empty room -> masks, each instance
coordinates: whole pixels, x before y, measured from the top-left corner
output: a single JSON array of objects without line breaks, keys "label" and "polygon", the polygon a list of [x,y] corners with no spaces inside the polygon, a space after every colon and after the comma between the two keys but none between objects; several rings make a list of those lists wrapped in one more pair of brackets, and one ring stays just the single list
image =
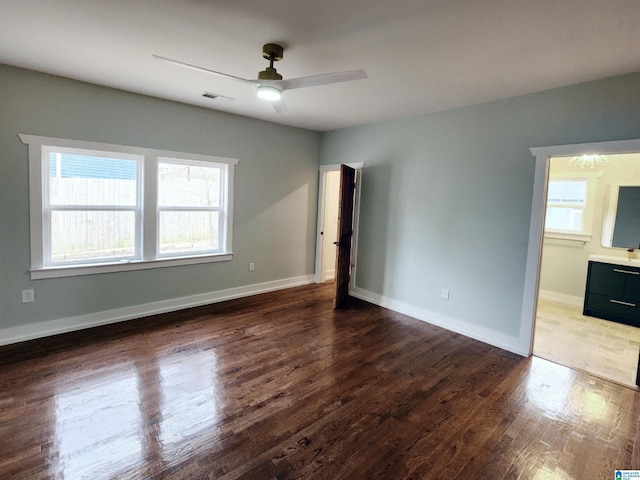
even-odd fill
[{"label": "empty room", "polygon": [[[640,215],[635,207],[615,209],[634,191],[640,134],[640,3],[629,0],[511,1],[168,0],[115,2],[56,0],[0,0],[0,479],[584,479],[631,478],[640,471],[640,398],[638,391],[640,272]],[[594,354],[590,365],[564,360],[575,350]]]}]

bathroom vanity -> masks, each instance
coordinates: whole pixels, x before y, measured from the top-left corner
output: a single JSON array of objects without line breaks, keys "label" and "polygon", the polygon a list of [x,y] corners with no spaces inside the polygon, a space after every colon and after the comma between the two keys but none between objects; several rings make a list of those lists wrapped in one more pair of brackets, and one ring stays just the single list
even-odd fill
[{"label": "bathroom vanity", "polygon": [[634,259],[605,255],[590,255],[589,260],[583,314],[640,327],[640,259]]}]

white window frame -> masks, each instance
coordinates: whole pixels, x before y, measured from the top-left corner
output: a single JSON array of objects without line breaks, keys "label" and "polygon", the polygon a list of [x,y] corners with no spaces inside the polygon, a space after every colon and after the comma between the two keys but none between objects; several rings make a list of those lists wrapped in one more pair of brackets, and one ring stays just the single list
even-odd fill
[{"label": "white window frame", "polygon": [[[29,170],[31,279],[53,278],[116,272],[225,261],[232,260],[233,202],[234,171],[239,159],[223,157],[129,146],[39,136],[19,133],[19,139],[29,147]],[[58,149],[78,149],[138,156],[142,156],[140,198],[141,210],[139,214],[141,218],[136,227],[140,230],[139,243],[140,249],[135,260],[86,264],[56,265],[47,265],[47,253],[45,249],[49,247],[45,241],[46,232],[44,178],[48,173],[44,152],[48,146]],[[224,213],[226,224],[220,234],[220,248],[218,253],[197,253],[178,256],[159,256],[157,250],[157,163],[159,158],[177,159],[189,162],[200,162],[220,166],[223,174],[220,211]]]},{"label": "white window frame", "polygon": [[585,199],[584,204],[581,205],[576,203],[554,203],[547,200],[547,217],[549,214],[549,208],[555,208],[578,210],[581,212],[580,230],[566,229],[552,228],[546,227],[546,218],[545,221],[545,228],[548,233],[577,235],[584,234],[587,214],[587,211],[589,204],[588,200],[589,188],[588,178],[570,178],[562,177],[560,178],[549,178],[549,189],[550,191],[552,182],[561,182],[565,183],[574,182],[579,182],[584,184],[585,194]]},{"label": "white window frame", "polygon": [[[47,145],[41,145],[41,168],[42,210],[42,238],[43,268],[51,268],[86,265],[90,262],[79,260],[73,260],[58,262],[52,261],[51,243],[43,240],[52,238],[52,223],[51,216],[54,211],[97,211],[101,210],[116,211],[133,211],[135,220],[135,235],[138,240],[135,244],[133,255],[112,259],[108,258],[97,260],[93,263],[110,263],[141,260],[142,233],[141,222],[143,215],[142,201],[141,196],[143,180],[143,172],[144,156],[136,154],[99,150],[80,149]],[[116,156],[120,158],[136,162],[136,204],[132,206],[104,205],[51,205],[50,200],[50,191],[51,183],[48,179],[49,175],[49,156],[52,153],[87,155],[110,158]]]},{"label": "white window frame", "polygon": [[[158,221],[161,212],[174,211],[216,211],[219,213],[218,220],[218,231],[221,232],[219,243],[219,249],[225,251],[225,245],[226,218],[227,202],[226,193],[227,187],[226,183],[227,171],[228,169],[226,164],[196,161],[186,161],[182,158],[172,158],[164,156],[159,156],[155,164],[157,168],[158,163],[166,163],[175,165],[214,167],[221,169],[221,179],[219,204],[217,207],[205,206],[196,207],[194,206],[185,207],[173,206],[162,206],[156,201],[154,220],[156,221],[155,236],[155,257],[159,259],[162,258],[169,258],[176,255],[169,253],[160,253],[160,229]],[[160,182],[159,171],[153,176],[156,180],[155,185],[158,186]],[[196,251],[186,255],[191,256],[196,256],[204,253]]]},{"label": "white window frame", "polygon": [[[544,237],[548,238],[564,240],[574,240],[582,242],[590,242],[593,236],[592,233],[594,209],[597,184],[597,178],[601,176],[603,172],[600,171],[596,172],[558,172],[549,177],[548,181],[576,181],[581,180],[586,182],[586,195],[585,204],[582,208],[582,228],[581,232],[563,230],[549,229],[545,228],[546,216],[543,220]],[[545,197],[545,213],[547,208],[547,200]]]}]

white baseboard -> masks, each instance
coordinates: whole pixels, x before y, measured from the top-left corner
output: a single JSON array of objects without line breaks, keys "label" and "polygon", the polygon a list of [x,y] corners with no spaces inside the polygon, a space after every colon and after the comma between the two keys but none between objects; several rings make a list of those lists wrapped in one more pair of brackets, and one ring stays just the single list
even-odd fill
[{"label": "white baseboard", "polygon": [[583,307],[584,303],[584,297],[581,297],[564,294],[547,290],[539,289],[539,297],[543,299],[548,300],[564,303],[573,306],[579,307]]},{"label": "white baseboard", "polygon": [[510,336],[463,321],[452,317],[448,317],[413,305],[386,297],[354,286],[349,293],[352,296],[374,304],[412,317],[417,319],[460,334],[482,342],[525,357],[529,355],[528,346],[523,346],[520,338]]},{"label": "white baseboard", "polygon": [[288,288],[313,283],[314,275],[306,275],[297,277],[199,294],[122,308],[36,323],[22,326],[12,327],[0,330],[0,346],[93,327],[189,308]]}]

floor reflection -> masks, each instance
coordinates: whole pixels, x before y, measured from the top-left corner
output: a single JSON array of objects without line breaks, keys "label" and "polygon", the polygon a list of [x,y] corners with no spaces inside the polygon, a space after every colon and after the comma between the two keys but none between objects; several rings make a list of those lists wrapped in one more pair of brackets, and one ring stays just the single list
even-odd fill
[{"label": "floor reflection", "polygon": [[159,360],[149,351],[145,361],[121,365],[114,371],[95,373],[85,381],[74,380],[73,387],[67,391],[59,391],[55,397],[55,432],[58,468],[57,477],[69,479],[88,478],[140,478],[146,462],[153,464],[159,460],[167,465],[184,454],[184,448],[193,448],[193,440],[216,434],[220,410],[223,406],[223,396],[218,387],[216,353],[212,350],[164,357]]},{"label": "floor reflection", "polygon": [[159,426],[159,439],[164,457],[172,457],[175,449],[179,447],[182,442],[188,441],[190,437],[206,428],[212,433],[216,428],[219,418],[219,410],[222,406],[222,395],[217,382],[216,361],[215,351],[204,351],[186,357],[182,356],[163,358],[159,365],[160,377],[159,382],[161,403],[160,407],[161,419]]},{"label": "floor reflection", "polygon": [[531,369],[526,386],[528,399],[542,410],[545,415],[550,418],[558,418],[563,417],[568,413],[567,410],[570,406],[570,394],[573,387],[576,372],[568,368],[536,357],[532,357],[531,362]]},{"label": "floor reflection", "polygon": [[599,420],[608,417],[611,413],[611,405],[607,401],[604,395],[596,392],[587,391],[582,393],[586,396],[585,404],[583,409],[583,413],[586,418],[590,420]]},{"label": "floor reflection", "polygon": [[607,398],[607,390],[598,389],[584,383],[576,381],[576,377],[581,374],[570,368],[536,357],[531,358],[532,367],[527,383],[527,392],[529,400],[549,418],[571,421],[587,421],[592,425],[599,423],[607,423],[610,416],[615,414]]},{"label": "floor reflection", "polygon": [[60,477],[69,479],[90,478],[99,478],[109,472],[110,477],[129,467],[139,465],[142,458],[142,435],[141,414],[139,406],[138,383],[136,371],[132,366],[126,366],[121,370],[106,377],[90,378],[83,382],[75,380],[72,390],[58,393],[55,399],[55,435],[59,457]]}]

